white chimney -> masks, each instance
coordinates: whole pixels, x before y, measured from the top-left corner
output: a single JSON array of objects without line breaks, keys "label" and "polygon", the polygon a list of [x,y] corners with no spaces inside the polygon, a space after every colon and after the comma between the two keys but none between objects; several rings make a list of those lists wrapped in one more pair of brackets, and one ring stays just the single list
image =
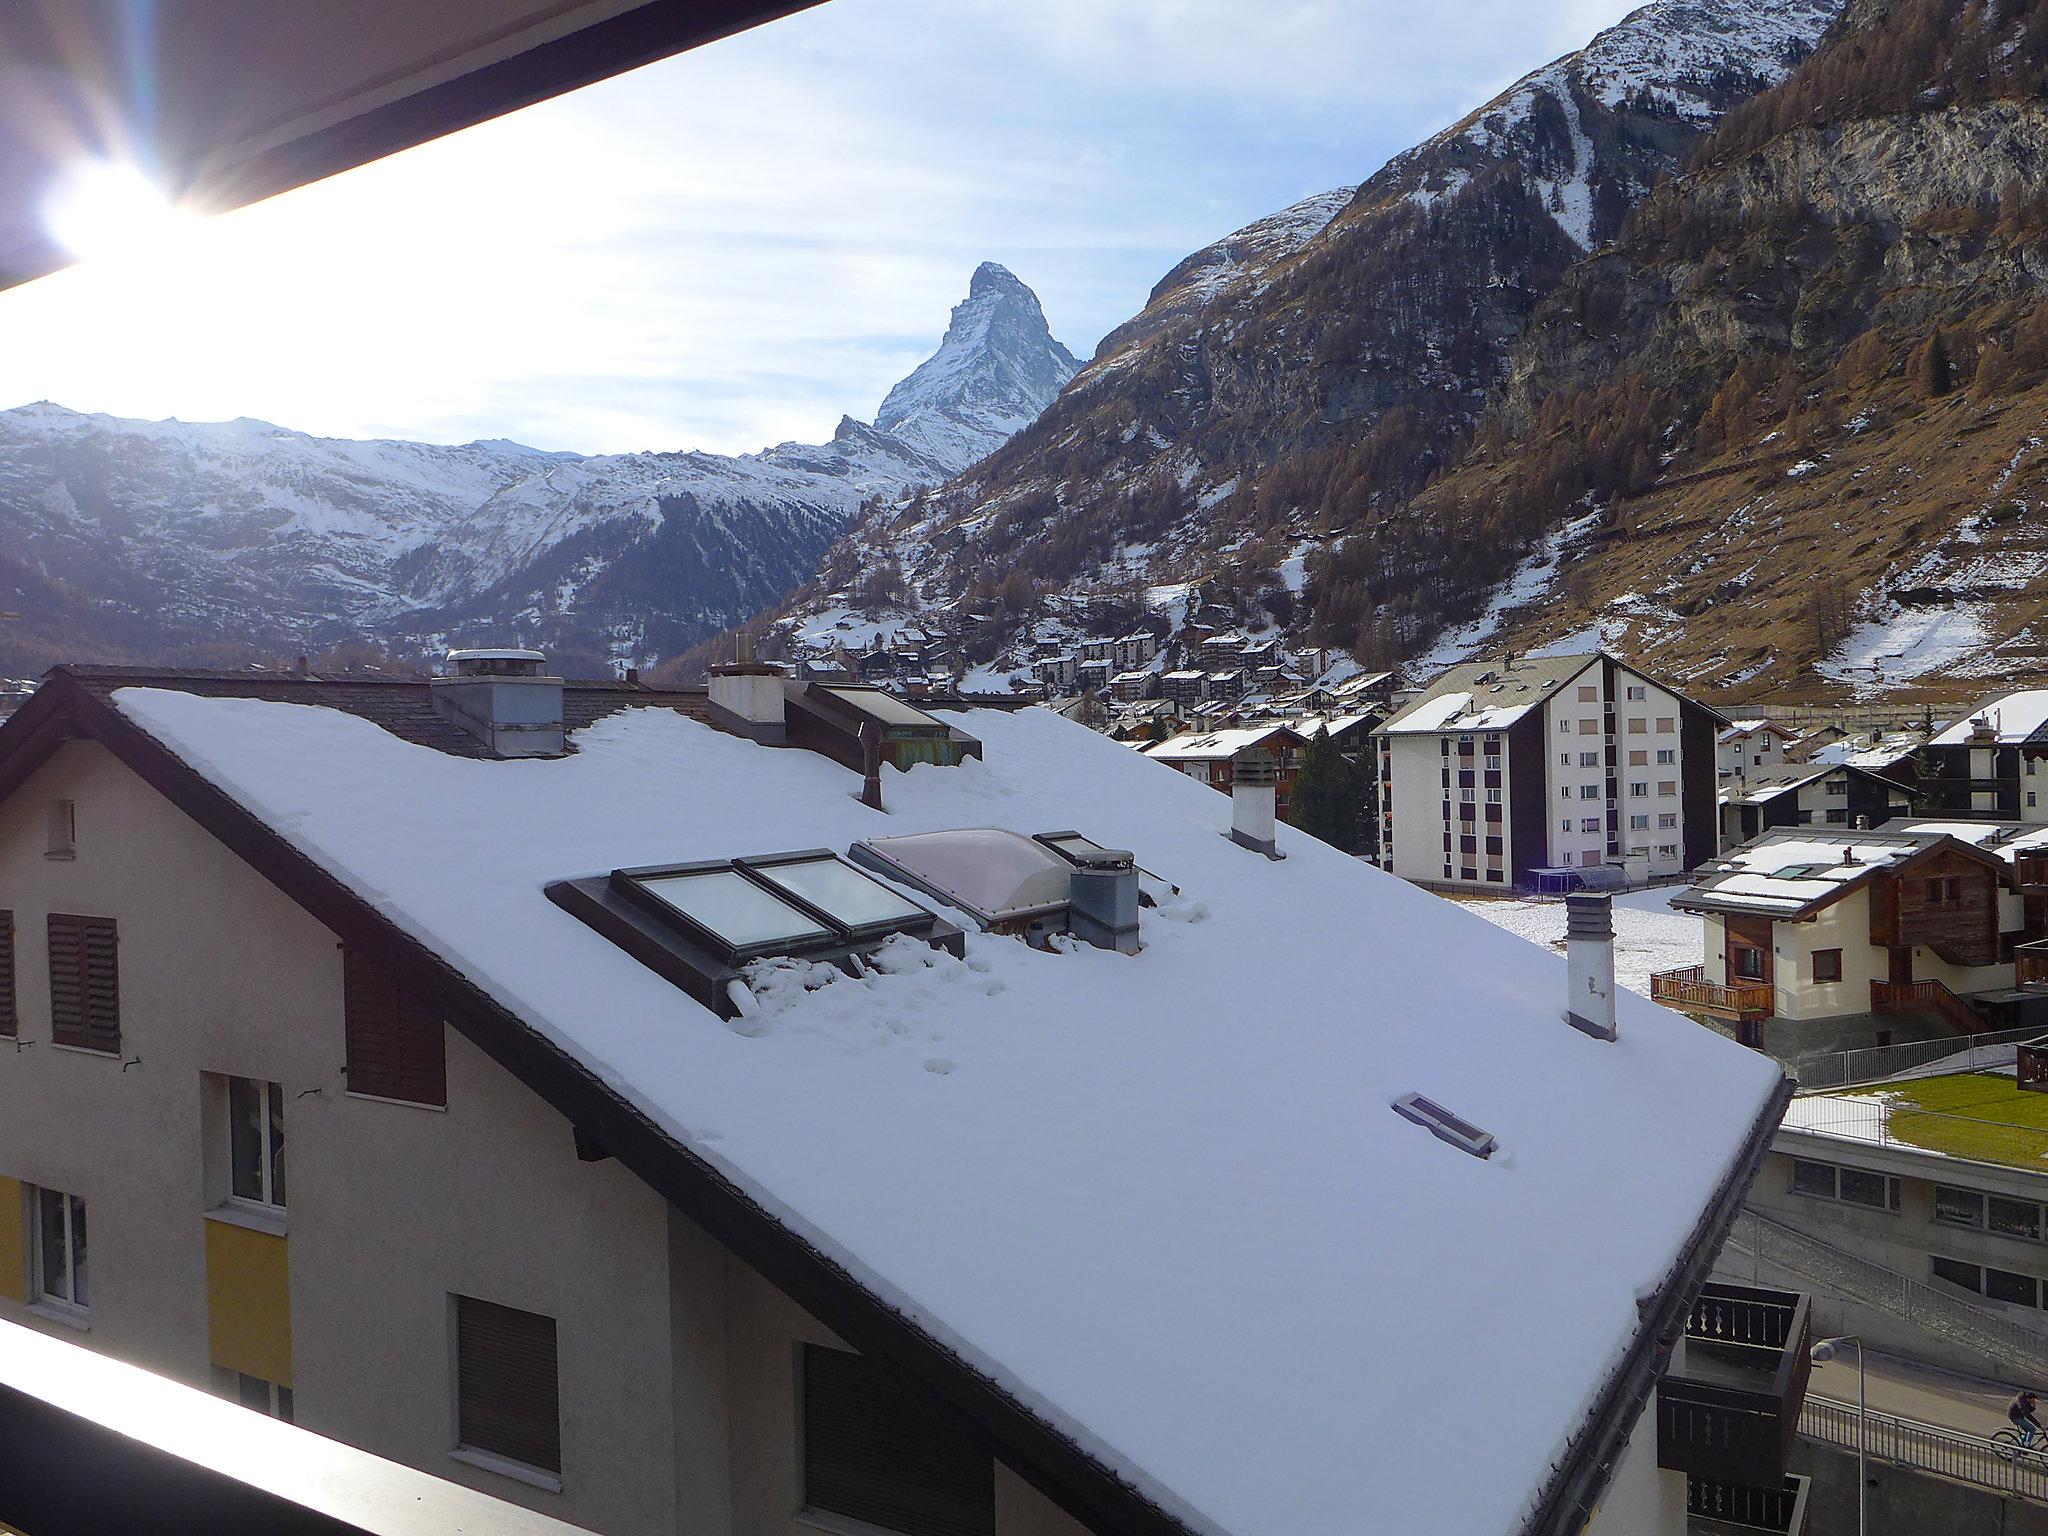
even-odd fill
[{"label": "white chimney", "polygon": [[1566,896],[1567,922],[1568,996],[1566,1022],[1595,1038],[1611,1041],[1617,1039],[1611,899],[1609,895],[1579,892]]},{"label": "white chimney", "polygon": [[709,667],[708,714],[714,724],[767,745],[786,742],[785,669],[775,664],[755,661],[753,636],[743,634],[738,637],[735,661]]},{"label": "white chimney", "polygon": [[565,750],[563,679],[543,674],[544,654],[516,647],[449,650],[445,659],[451,673],[432,680],[429,692],[436,715],[446,718],[504,758],[561,756]]},{"label": "white chimney", "polygon": [[1278,849],[1275,835],[1277,763],[1272,753],[1254,745],[1233,756],[1232,826],[1229,836],[1240,845],[1274,859],[1284,857]]}]

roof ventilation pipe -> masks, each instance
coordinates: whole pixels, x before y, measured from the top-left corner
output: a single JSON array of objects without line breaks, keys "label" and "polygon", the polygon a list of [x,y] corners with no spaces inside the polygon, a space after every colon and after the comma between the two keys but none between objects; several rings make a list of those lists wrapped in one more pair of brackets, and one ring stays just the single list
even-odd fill
[{"label": "roof ventilation pipe", "polygon": [[1274,859],[1284,857],[1277,848],[1276,825],[1277,762],[1272,753],[1254,745],[1239,752],[1232,757],[1232,826],[1228,836],[1240,845]]},{"label": "roof ventilation pipe", "polygon": [[458,726],[503,758],[558,757],[566,751],[562,678],[543,675],[544,654],[516,647],[449,650],[445,659],[451,673],[432,680],[429,693],[436,714]]},{"label": "roof ventilation pipe", "polygon": [[744,633],[737,638],[734,662],[715,664],[708,669],[708,716],[714,725],[764,744],[779,745],[787,740],[784,680],[786,670],[775,664],[756,661],[753,637]]},{"label": "roof ventilation pipe", "polygon": [[1076,864],[1070,876],[1068,927],[1073,935],[1094,946],[1135,955],[1141,947],[1139,937],[1140,887],[1133,854],[1127,851],[1097,848],[1070,850],[1066,856]]},{"label": "roof ventilation pipe", "polygon": [[1580,892],[1566,896],[1567,926],[1568,996],[1565,1022],[1595,1038],[1612,1041],[1617,1038],[1611,896]]}]

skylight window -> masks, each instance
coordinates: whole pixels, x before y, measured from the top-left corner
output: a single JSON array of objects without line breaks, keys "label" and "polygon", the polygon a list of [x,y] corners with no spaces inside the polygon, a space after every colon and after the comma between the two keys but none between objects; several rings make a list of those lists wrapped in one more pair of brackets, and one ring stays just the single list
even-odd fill
[{"label": "skylight window", "polygon": [[636,885],[737,956],[793,951],[825,942],[835,937],[831,929],[728,865],[637,879]]},{"label": "skylight window", "polygon": [[1823,866],[1811,864],[1796,864],[1786,866],[1772,872],[1771,879],[1796,880],[1809,878],[1818,872]]},{"label": "skylight window", "polygon": [[748,873],[823,914],[852,934],[858,935],[931,921],[934,915],[831,853],[808,853],[769,859],[746,859],[739,862]]},{"label": "skylight window", "polygon": [[[1077,864],[1085,856],[1103,855],[1114,851],[1075,830],[1035,834],[1033,839]],[[1142,904],[1157,907],[1170,896],[1179,895],[1179,888],[1139,865],[1137,871],[1139,877]]]},{"label": "skylight window", "polygon": [[855,843],[850,853],[854,861],[930,894],[969,913],[985,927],[1013,927],[1063,912],[1069,900],[1072,861],[1038,842],[1007,830],[983,827],[874,838]]},{"label": "skylight window", "polygon": [[1478,1158],[1487,1159],[1498,1146],[1496,1138],[1422,1095],[1411,1092],[1395,1100],[1392,1106],[1396,1113],[1429,1130],[1438,1138]]}]

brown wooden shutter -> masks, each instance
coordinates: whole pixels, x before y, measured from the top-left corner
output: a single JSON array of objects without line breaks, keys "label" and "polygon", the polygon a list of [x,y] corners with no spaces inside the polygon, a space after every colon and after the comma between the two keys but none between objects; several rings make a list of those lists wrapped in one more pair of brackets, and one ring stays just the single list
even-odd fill
[{"label": "brown wooden shutter", "polygon": [[993,1457],[920,1393],[864,1357],[835,1349],[805,1344],[802,1359],[804,1494],[806,1505],[910,1536],[991,1536],[995,1529]]},{"label": "brown wooden shutter", "polygon": [[113,1054],[120,1050],[117,925],[113,919],[51,913],[47,918],[48,932],[52,1033],[54,1043]]},{"label": "brown wooden shutter", "polygon": [[561,1471],[556,1321],[552,1318],[468,1297],[457,1297],[457,1331],[459,1438],[462,1445],[557,1474]]},{"label": "brown wooden shutter", "polygon": [[376,954],[351,948],[344,953],[345,1015],[348,1089],[354,1093],[435,1105],[446,1105],[445,1044],[443,1025],[437,1013],[416,993],[400,984]]},{"label": "brown wooden shutter", "polygon": [[18,1020],[16,998],[14,932],[14,913],[0,909],[0,1036],[13,1037],[18,1034]]}]

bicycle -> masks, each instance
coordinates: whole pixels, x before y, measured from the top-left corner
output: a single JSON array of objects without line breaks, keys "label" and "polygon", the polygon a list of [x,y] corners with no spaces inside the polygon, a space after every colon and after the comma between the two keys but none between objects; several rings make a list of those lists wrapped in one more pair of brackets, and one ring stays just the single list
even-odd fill
[{"label": "bicycle", "polygon": [[2005,1427],[1996,1431],[1989,1437],[1999,1458],[2009,1463],[2016,1462],[2022,1453],[2039,1457],[2048,1458],[2048,1438],[2029,1430],[2022,1430],[2016,1427]]}]

